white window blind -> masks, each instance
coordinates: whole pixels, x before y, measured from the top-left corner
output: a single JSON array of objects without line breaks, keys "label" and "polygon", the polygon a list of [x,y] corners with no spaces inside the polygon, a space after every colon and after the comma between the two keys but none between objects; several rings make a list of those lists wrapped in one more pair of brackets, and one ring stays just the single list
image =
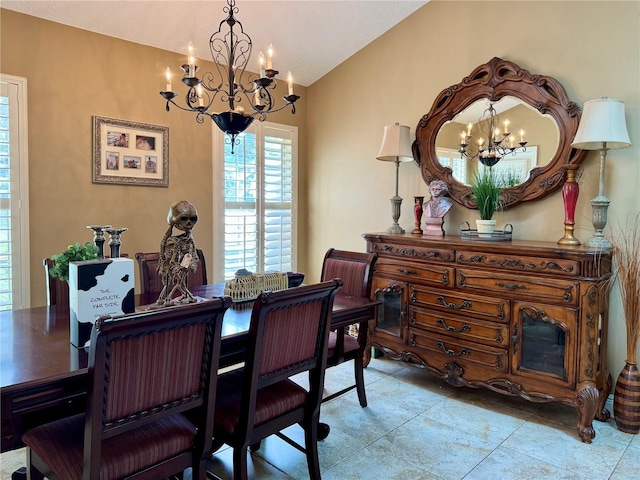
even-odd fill
[{"label": "white window blind", "polygon": [[453,149],[445,148],[441,148],[437,148],[437,155],[441,165],[450,167],[452,169],[453,175],[456,179],[462,183],[467,183],[467,164],[466,159],[460,157],[460,152]]},{"label": "white window blind", "polygon": [[222,168],[213,170],[222,170],[222,175],[214,173],[214,183],[222,176],[221,201],[222,208],[217,209],[221,221],[214,221],[215,228],[223,230],[213,233],[220,246],[215,247],[214,275],[216,280],[231,279],[240,268],[256,273],[274,271],[289,271],[295,268],[295,212],[297,129],[291,127],[259,123],[240,135],[232,155],[231,146],[224,142],[221,132],[216,135],[218,148],[222,150]]},{"label": "white window blind", "polygon": [[0,311],[30,307],[29,267],[28,208],[27,129],[26,79],[7,75],[0,75]]}]

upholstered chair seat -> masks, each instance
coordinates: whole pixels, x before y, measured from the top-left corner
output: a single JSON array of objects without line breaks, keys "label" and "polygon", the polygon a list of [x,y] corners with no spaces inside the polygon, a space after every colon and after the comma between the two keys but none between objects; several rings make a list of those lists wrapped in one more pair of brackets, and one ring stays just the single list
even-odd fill
[{"label": "upholstered chair seat", "polygon": [[[120,479],[155,465],[166,459],[187,451],[193,448],[196,429],[183,415],[177,414],[163,419],[130,432],[104,440],[102,448],[104,453],[100,462],[99,478],[103,480]],[[25,434],[23,440],[41,460],[52,468],[59,478],[67,480],[83,480],[84,433],[85,429],[85,414],[80,414],[34,428]]]}]

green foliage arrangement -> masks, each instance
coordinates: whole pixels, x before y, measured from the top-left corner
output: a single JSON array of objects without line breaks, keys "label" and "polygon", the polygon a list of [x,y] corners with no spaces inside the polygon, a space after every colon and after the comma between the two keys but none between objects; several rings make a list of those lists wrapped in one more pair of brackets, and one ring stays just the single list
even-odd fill
[{"label": "green foliage arrangement", "polygon": [[54,266],[49,270],[49,274],[53,277],[64,281],[68,281],[69,277],[69,263],[75,261],[83,261],[98,258],[98,252],[96,247],[90,242],[88,242],[83,245],[77,242],[71,245],[70,245],[62,252],[60,254],[52,255],[51,258],[54,262]]},{"label": "green foliage arrangement", "polygon": [[500,198],[502,189],[505,185],[504,178],[490,168],[485,168],[483,171],[473,176],[470,185],[472,195],[476,202],[482,220],[490,220],[496,210],[500,208],[501,202]]}]

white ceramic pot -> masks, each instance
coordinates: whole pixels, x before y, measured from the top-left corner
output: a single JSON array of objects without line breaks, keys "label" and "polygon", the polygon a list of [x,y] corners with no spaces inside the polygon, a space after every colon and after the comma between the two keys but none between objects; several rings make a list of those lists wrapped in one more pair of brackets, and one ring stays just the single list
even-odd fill
[{"label": "white ceramic pot", "polygon": [[479,237],[490,237],[493,233],[495,229],[496,220],[483,220],[477,219],[476,224]]}]

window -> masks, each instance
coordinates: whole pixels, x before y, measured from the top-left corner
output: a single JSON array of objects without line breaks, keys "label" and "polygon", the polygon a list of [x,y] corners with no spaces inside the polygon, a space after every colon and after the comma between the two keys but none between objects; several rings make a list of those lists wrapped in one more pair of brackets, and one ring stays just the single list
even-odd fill
[{"label": "window", "polygon": [[296,194],[297,128],[267,123],[257,122],[238,137],[233,153],[222,132],[214,125],[214,149],[216,160],[214,166],[214,192],[221,192],[214,200],[214,252],[213,273],[216,281],[226,280],[234,277],[236,270],[245,269],[253,273],[295,270],[296,236]]},{"label": "window", "polygon": [[30,307],[29,245],[28,190],[26,79],[7,75],[0,75],[0,311]]},{"label": "window", "polygon": [[452,169],[453,175],[458,181],[464,184],[467,182],[467,163],[466,159],[462,158],[459,151],[447,148],[437,148],[437,155],[441,165],[450,167]]}]

